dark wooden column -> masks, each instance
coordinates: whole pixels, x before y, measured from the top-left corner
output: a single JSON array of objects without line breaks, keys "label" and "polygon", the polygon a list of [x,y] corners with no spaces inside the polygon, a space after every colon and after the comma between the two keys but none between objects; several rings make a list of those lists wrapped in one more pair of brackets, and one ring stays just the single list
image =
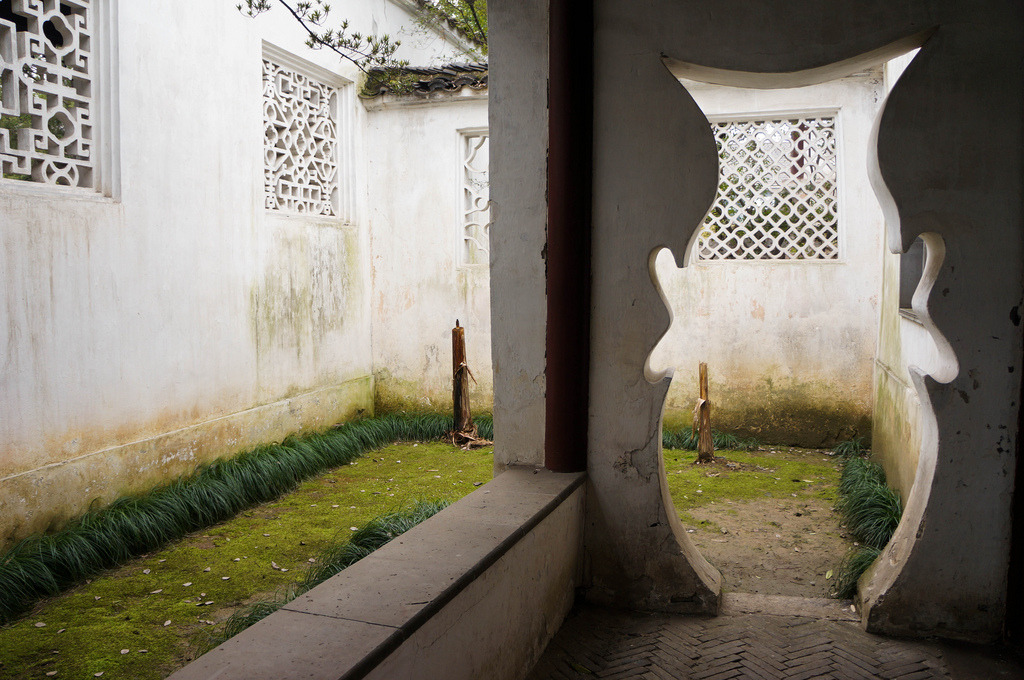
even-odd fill
[{"label": "dark wooden column", "polygon": [[549,57],[549,128],[547,266],[546,402],[545,466],[553,471],[571,472],[586,470],[590,351],[592,135],[593,125],[593,9],[591,0],[550,0]]}]

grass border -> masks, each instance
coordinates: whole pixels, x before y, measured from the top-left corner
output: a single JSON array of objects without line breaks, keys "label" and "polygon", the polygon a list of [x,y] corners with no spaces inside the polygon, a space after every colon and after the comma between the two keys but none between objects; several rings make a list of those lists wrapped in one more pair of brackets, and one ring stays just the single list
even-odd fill
[{"label": "grass border", "polygon": [[[296,487],[301,481],[348,462],[369,451],[400,441],[429,441],[439,439],[452,428],[452,418],[443,414],[390,414],[341,424],[322,432],[288,436],[280,443],[265,445],[200,466],[194,471],[142,494],[123,497],[105,507],[92,509],[56,532],[29,536],[0,556],[0,626],[11,621],[45,597],[51,597],[101,571],[235,516],[238,512],[275,499]],[[695,450],[697,442],[691,428],[663,431],[663,448]],[[713,435],[716,448],[756,450],[759,442],[716,431]],[[475,417],[481,438],[493,440],[493,421],[489,415]]]},{"label": "grass border", "polygon": [[[693,451],[697,450],[697,437],[690,426],[676,429],[663,429],[662,439],[663,449],[669,449],[688,450]],[[759,450],[760,442],[753,438],[744,438],[728,433],[712,430],[712,437],[715,450],[754,451]]]},{"label": "grass border", "polygon": [[[431,414],[412,415],[392,414],[342,424],[323,432],[289,436],[280,443],[266,445],[201,466],[191,473],[143,494],[124,497],[103,508],[93,509],[56,532],[26,537],[0,557],[0,624],[6,624],[44,598],[53,596],[104,569],[114,567],[135,556],[149,552],[191,533],[230,518],[240,511],[274,499],[295,488],[302,481],[361,456],[368,451],[400,441],[427,441],[439,439],[452,428],[452,418]],[[475,417],[482,438],[493,438],[493,423],[489,416]]]}]

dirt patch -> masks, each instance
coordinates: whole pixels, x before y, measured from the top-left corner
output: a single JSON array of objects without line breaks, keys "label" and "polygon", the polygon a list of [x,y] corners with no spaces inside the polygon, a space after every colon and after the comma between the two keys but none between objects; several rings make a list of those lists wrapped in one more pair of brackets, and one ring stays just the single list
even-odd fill
[{"label": "dirt patch", "polygon": [[690,536],[706,558],[723,573],[723,589],[729,592],[739,592],[808,597],[826,597],[834,581],[834,571],[851,544],[844,537],[830,504],[816,499],[766,499],[738,502],[729,501],[691,510],[691,514],[699,521],[711,523],[720,527],[718,534],[689,528]]},{"label": "dirt patch", "polygon": [[702,463],[692,463],[704,472],[705,476],[710,477],[719,476],[722,472],[741,471],[774,472],[776,469],[731,460],[717,454],[713,461]]},{"label": "dirt patch", "polygon": [[722,451],[713,464],[693,465],[696,453],[672,450],[664,452],[669,486],[682,523],[704,556],[722,572],[725,591],[808,597],[827,597],[839,564],[852,545],[833,510],[839,478],[839,463],[828,451],[768,445],[755,452]]}]

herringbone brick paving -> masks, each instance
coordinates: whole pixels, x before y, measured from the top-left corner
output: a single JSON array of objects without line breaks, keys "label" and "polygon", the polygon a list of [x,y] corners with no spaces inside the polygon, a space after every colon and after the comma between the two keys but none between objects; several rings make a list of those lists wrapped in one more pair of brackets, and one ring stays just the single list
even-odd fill
[{"label": "herringbone brick paving", "polygon": [[659,614],[639,614],[585,606],[570,615],[530,675],[528,680],[629,680],[636,679],[679,680],[784,679],[788,680],[849,679],[918,680],[951,678],[949,669],[939,648],[929,644],[888,639],[863,632],[855,622],[802,616],[755,613],[735,613],[714,617],[689,617]]}]

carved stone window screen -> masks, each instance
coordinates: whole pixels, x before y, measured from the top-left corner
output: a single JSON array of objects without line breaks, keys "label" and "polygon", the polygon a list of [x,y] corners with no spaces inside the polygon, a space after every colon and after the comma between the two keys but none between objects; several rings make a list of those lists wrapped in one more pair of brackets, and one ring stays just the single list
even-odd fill
[{"label": "carved stone window screen", "polygon": [[833,116],[716,122],[712,124],[719,155],[720,169],[718,192],[712,207],[702,224],[696,247],[698,260],[838,260],[840,253],[838,210],[836,120]]},{"label": "carved stone window screen", "polygon": [[265,206],[268,210],[315,216],[334,217],[342,216],[342,200],[343,188],[340,179],[339,144],[339,110],[341,95],[339,89],[290,65],[282,65],[270,59],[265,51],[263,66],[265,181]]},{"label": "carved stone window screen", "polygon": [[461,148],[461,265],[485,265],[489,263],[489,229],[491,222],[489,199],[489,134],[486,130],[462,131],[460,136]]},{"label": "carved stone window screen", "polygon": [[45,184],[84,188],[95,188],[94,168],[93,79],[94,2],[90,0],[6,0],[0,3],[0,100],[0,171],[4,179],[26,180]]}]

